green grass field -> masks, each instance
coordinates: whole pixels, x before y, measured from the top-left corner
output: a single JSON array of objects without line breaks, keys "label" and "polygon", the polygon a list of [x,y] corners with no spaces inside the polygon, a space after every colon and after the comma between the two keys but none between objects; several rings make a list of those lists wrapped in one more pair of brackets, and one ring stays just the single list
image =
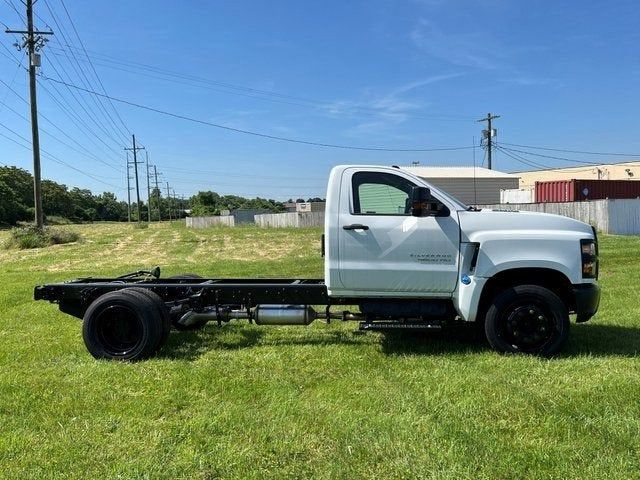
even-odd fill
[{"label": "green grass field", "polygon": [[356,323],[317,323],[309,327],[259,327],[242,323],[208,327],[197,333],[172,333],[168,345],[152,360],[130,364],[94,360],[84,349],[79,321],[58,311],[55,305],[32,301],[33,285],[90,275],[114,275],[160,264],[165,275],[191,271],[209,276],[322,276],[318,230],[264,230],[246,228],[191,231],[177,225],[154,225],[146,230],[110,224],[74,226],[85,238],[81,243],[28,251],[0,250],[0,477],[13,479],[68,478],[134,479],[293,478],[473,478],[576,478],[640,478],[640,270],[637,266],[640,238],[604,236],[601,240],[601,311],[589,324],[574,325],[566,353],[555,360],[499,355],[465,334],[398,335],[354,334]]}]

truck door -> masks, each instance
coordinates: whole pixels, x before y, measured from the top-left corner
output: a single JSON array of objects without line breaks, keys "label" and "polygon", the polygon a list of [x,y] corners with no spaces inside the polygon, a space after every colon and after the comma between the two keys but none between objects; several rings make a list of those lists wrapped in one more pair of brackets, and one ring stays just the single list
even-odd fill
[{"label": "truck door", "polygon": [[342,183],[338,232],[339,240],[339,276],[346,294],[362,292],[392,296],[439,296],[453,292],[456,286],[458,273],[459,227],[456,214],[445,209],[440,217],[413,217],[410,213],[410,192],[416,184],[408,178],[399,174],[380,171],[345,170]]}]

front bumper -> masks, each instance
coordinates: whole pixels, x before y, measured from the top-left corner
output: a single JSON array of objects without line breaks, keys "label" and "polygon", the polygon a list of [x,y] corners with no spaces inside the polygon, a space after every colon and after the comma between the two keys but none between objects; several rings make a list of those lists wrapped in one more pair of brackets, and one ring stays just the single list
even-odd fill
[{"label": "front bumper", "polygon": [[587,284],[573,285],[573,290],[575,299],[576,311],[577,316],[575,321],[578,323],[586,322],[597,312],[600,300],[600,287],[594,283],[592,284]]}]

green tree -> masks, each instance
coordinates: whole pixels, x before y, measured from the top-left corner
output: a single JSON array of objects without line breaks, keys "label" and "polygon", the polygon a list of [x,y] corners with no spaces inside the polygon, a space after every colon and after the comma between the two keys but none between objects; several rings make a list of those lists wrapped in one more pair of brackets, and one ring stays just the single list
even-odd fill
[{"label": "green tree", "polygon": [[0,224],[4,224],[13,225],[17,222],[27,220],[29,217],[29,213],[26,206],[19,201],[20,199],[13,189],[6,184],[4,178],[0,178]]},{"label": "green tree", "polygon": [[96,209],[96,219],[106,221],[127,221],[127,202],[118,201],[117,197],[112,192],[105,192],[95,197]]},{"label": "green tree", "polygon": [[97,205],[96,198],[90,190],[75,187],[71,189],[69,193],[74,210],[71,218],[74,220],[85,221],[90,221],[97,220]]},{"label": "green tree", "polygon": [[13,192],[15,201],[27,207],[33,207],[33,178],[30,173],[23,169],[15,167],[0,167],[0,179]]},{"label": "green tree", "polygon": [[67,218],[72,218],[74,213],[74,206],[70,195],[66,186],[49,180],[42,180],[42,197],[44,215],[51,216],[55,215]]}]

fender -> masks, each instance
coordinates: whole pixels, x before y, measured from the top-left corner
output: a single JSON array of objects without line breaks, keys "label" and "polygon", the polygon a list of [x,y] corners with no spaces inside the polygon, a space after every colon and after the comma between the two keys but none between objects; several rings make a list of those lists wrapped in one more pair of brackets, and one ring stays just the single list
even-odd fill
[{"label": "fender", "polygon": [[[513,270],[532,268],[549,270],[560,273],[571,283],[576,284],[586,282],[581,276],[579,249],[581,233],[563,231],[551,238],[545,232],[517,231],[505,236],[496,232],[479,232],[472,237],[476,242],[461,244],[461,279],[465,274],[468,278],[468,284],[460,281],[453,296],[454,305],[460,316],[466,321],[476,321],[484,287],[489,280],[502,272]],[[475,247],[479,249],[476,256],[476,265],[471,265]]]}]

